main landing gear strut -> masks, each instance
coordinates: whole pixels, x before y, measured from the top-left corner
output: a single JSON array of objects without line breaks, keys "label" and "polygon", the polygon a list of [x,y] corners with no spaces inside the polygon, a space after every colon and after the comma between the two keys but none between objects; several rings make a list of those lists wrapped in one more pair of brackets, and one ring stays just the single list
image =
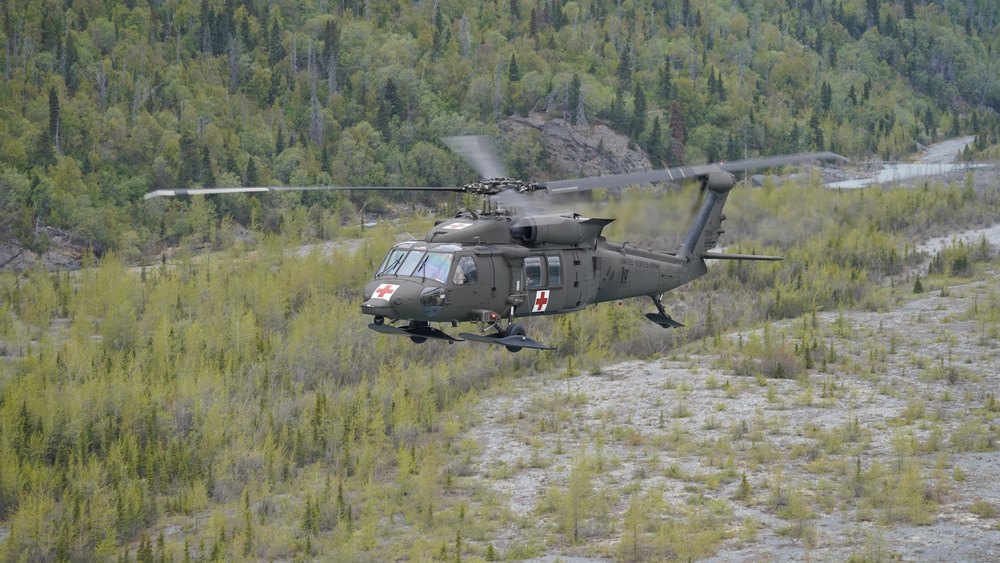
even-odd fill
[{"label": "main landing gear strut", "polygon": [[664,328],[681,328],[683,325],[666,314],[665,310],[662,304],[662,294],[650,296],[659,313],[649,313],[645,315],[649,320]]}]

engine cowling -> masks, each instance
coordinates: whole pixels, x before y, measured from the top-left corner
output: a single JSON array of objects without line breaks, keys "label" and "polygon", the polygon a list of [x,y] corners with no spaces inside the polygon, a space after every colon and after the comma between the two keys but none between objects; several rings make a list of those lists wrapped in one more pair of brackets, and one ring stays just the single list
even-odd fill
[{"label": "engine cowling", "polygon": [[552,244],[575,245],[595,239],[611,220],[583,218],[577,215],[537,215],[539,216],[522,217],[514,221],[510,227],[512,237],[523,241],[528,244],[541,244],[548,243]]}]

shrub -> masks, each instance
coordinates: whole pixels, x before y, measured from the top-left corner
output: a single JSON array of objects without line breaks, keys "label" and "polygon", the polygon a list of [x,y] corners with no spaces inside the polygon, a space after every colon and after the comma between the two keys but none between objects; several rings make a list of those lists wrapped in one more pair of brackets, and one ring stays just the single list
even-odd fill
[{"label": "shrub", "polygon": [[970,511],[978,517],[984,519],[997,517],[998,511],[996,507],[983,499],[975,499],[970,507]]}]

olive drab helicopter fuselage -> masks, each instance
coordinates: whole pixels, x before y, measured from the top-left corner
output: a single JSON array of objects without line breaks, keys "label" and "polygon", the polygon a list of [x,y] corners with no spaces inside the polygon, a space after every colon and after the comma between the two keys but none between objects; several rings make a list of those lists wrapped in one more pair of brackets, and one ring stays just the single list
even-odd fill
[{"label": "olive drab helicopter fuselage", "polygon": [[[658,310],[645,316],[664,328],[683,326],[665,313],[661,295],[707,273],[706,260],[779,260],[780,257],[713,253],[722,231],[723,207],[735,181],[731,171],[779,166],[813,159],[844,159],[831,153],[813,153],[763,158],[717,164],[540,183],[511,180],[498,174],[488,142],[479,137],[454,137],[445,141],[485,179],[458,187],[261,187],[160,190],[146,194],[147,199],[157,196],[328,189],[341,190],[414,190],[462,192],[483,195],[483,212],[465,211],[432,227],[423,239],[394,244],[363,291],[362,313],[373,318],[368,327],[379,333],[406,337],[417,343],[435,339],[452,343],[466,340],[501,345],[512,351],[552,348],[528,337],[519,319],[578,311],[591,304],[647,296]],[[527,192],[542,191],[557,195],[601,188],[699,178],[705,198],[682,244],[674,251],[647,250],[605,240],[601,230],[614,220],[584,217],[574,213],[533,210]],[[479,330],[451,335],[437,326],[473,322]]]},{"label": "olive drab helicopter fuselage", "polygon": [[[659,296],[706,273],[705,258],[695,259],[696,253],[670,254],[610,243],[600,233],[612,220],[589,218],[570,213],[528,217],[511,216],[500,212],[484,215],[466,213],[434,225],[423,240],[395,244],[364,291],[363,313],[374,316],[371,328],[379,332],[408,336],[419,343],[429,338],[453,342],[459,340],[430,324],[472,322],[480,326],[479,334],[461,333],[459,338],[503,344],[512,349],[548,347],[526,337],[522,326],[512,320],[525,317],[560,314],[580,310],[591,304],[643,296],[652,296],[659,312],[653,320],[664,326],[682,326],[663,312]],[[714,246],[723,216],[716,214],[716,221],[698,230],[709,236],[699,237],[705,250]],[[400,327],[385,324],[385,319],[407,321]]]},{"label": "olive drab helicopter fuselage", "polygon": [[[520,232],[507,217],[462,216],[437,224],[424,240],[395,244],[372,280],[364,289],[363,313],[374,316],[373,329],[383,333],[405,335],[418,342],[430,338],[452,341],[457,340],[429,323],[477,322],[481,334],[462,333],[459,338],[504,344],[511,348],[547,348],[525,336],[522,325],[512,322],[517,318],[560,314],[580,310],[590,304],[648,295],[656,297],[705,273],[704,261],[692,268],[683,257],[608,243],[599,231],[610,221],[569,215],[561,217],[553,238],[530,244],[512,234]],[[407,319],[407,325],[399,327],[384,324],[386,319]],[[664,326],[681,326],[661,312]],[[477,242],[464,244],[458,230],[474,238]]]}]

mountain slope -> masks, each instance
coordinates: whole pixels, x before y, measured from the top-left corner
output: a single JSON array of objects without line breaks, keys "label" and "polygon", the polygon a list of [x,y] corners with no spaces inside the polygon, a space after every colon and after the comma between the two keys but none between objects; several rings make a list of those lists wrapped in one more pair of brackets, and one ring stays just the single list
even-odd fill
[{"label": "mountain slope", "polygon": [[[193,185],[288,184],[448,185],[470,179],[471,173],[438,140],[445,135],[496,132],[504,116],[537,114],[578,123],[603,123],[630,137],[658,166],[823,148],[858,158],[897,158],[945,134],[977,134],[980,151],[996,139],[1000,101],[1000,63],[992,54],[997,45],[998,6],[989,0],[948,1],[816,0],[759,2],[714,0],[693,5],[685,0],[498,2],[309,2],[241,0],[67,2],[29,0],[1,7],[3,73],[0,82],[0,237],[17,237],[38,251],[48,243],[35,227],[41,224],[66,229],[99,251],[114,249],[133,259],[163,241],[206,241],[223,215],[267,230],[296,229],[307,238],[351,215],[351,207],[381,208],[382,196],[291,195],[256,203],[249,197],[220,198],[190,211],[187,201],[141,202],[141,194],[153,189]],[[316,205],[309,228],[290,227],[286,211]],[[541,159],[515,165],[519,174],[547,174]],[[506,149],[514,157],[523,153],[521,145]]]}]

